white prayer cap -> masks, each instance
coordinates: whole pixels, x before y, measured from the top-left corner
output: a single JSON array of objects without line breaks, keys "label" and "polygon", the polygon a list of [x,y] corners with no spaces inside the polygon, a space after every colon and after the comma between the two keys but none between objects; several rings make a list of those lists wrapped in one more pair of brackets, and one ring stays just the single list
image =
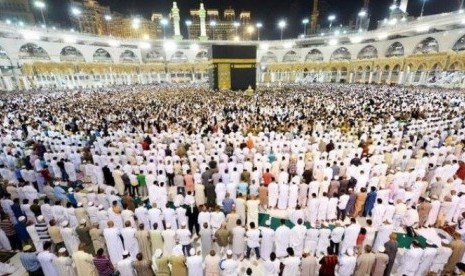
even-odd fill
[{"label": "white prayer cap", "polygon": [[171,224],[169,223],[167,223],[166,226],[166,228],[171,228]]},{"label": "white prayer cap", "polygon": [[450,241],[447,239],[442,239],[441,242],[442,244],[446,244],[446,245],[450,244]]},{"label": "white prayer cap", "polygon": [[93,191],[93,187],[89,187],[88,186],[87,191],[92,192]]},{"label": "white prayer cap", "polygon": [[32,249],[32,246],[30,245],[26,245],[23,247],[23,251],[28,251]]},{"label": "white prayer cap", "polygon": [[196,253],[194,248],[191,248],[189,252],[190,255],[192,256],[196,255],[194,254]]},{"label": "white prayer cap", "polygon": [[70,193],[72,193],[74,191],[73,188],[69,188],[68,191]]},{"label": "white prayer cap", "polygon": [[78,207],[82,207],[83,205],[80,201],[77,205]]},{"label": "white prayer cap", "polygon": [[92,202],[88,202],[88,206],[93,206],[95,204]]},{"label": "white prayer cap", "polygon": [[60,253],[65,253],[66,252],[66,248],[62,247],[57,251]]},{"label": "white prayer cap", "polygon": [[228,256],[232,256],[233,253],[232,250],[227,250],[226,253]]},{"label": "white prayer cap", "polygon": [[54,182],[55,187],[56,186],[60,185],[60,183],[58,182]]},{"label": "white prayer cap", "polygon": [[305,254],[310,254],[310,249],[306,248],[305,248],[303,252]]},{"label": "white prayer cap", "polygon": [[424,199],[429,202],[431,201],[431,198],[427,197]]},{"label": "white prayer cap", "polygon": [[383,246],[379,246],[378,248],[378,252],[384,253],[385,251],[385,247]]},{"label": "white prayer cap", "polygon": [[158,248],[158,250],[157,248],[154,254],[156,258],[159,258],[162,254],[162,250]]},{"label": "white prayer cap", "polygon": [[66,220],[62,222],[61,225],[63,227],[64,227],[68,226],[69,222]]},{"label": "white prayer cap", "polygon": [[352,256],[354,255],[354,250],[350,248],[348,249],[347,250],[347,255]]},{"label": "white prayer cap", "polygon": [[437,195],[433,195],[432,194],[431,199],[436,200],[438,199],[438,196]]},{"label": "white prayer cap", "polygon": [[265,225],[270,226],[271,224],[271,220],[267,220],[265,223]]},{"label": "white prayer cap", "polygon": [[86,219],[81,219],[80,222],[80,224],[86,224],[87,220],[86,222]]},{"label": "white prayer cap", "polygon": [[104,206],[103,205],[99,205],[98,208],[99,210],[103,210],[104,208]]},{"label": "white prayer cap", "polygon": [[122,255],[124,256],[128,256],[129,254],[130,253],[126,250],[124,251],[123,251]]},{"label": "white prayer cap", "polygon": [[25,216],[21,216],[17,219],[20,221],[25,221],[26,219],[26,217]]},{"label": "white prayer cap", "polygon": [[38,221],[43,221],[44,219],[45,218],[41,215],[40,214],[37,218]]},{"label": "white prayer cap", "polygon": [[337,175],[333,177],[335,178],[333,179],[338,180],[339,178],[339,176]]},{"label": "white prayer cap", "polygon": [[182,222],[181,226],[184,227],[187,225],[186,222]]}]

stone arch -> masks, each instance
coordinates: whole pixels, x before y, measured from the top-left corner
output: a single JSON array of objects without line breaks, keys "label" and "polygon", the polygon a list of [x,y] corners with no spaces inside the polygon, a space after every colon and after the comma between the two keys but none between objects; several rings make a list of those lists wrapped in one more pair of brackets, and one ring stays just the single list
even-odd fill
[{"label": "stone arch", "polygon": [[107,63],[113,63],[113,60],[109,52],[106,50],[102,48],[98,48],[94,53],[93,56],[93,60],[94,62]]},{"label": "stone arch", "polygon": [[462,65],[460,62],[456,61],[457,62],[454,62],[448,66],[447,70],[450,71],[454,71],[461,70],[463,66]]},{"label": "stone arch", "polygon": [[195,59],[197,61],[208,61],[208,52],[206,50],[202,50],[200,51],[196,54]]},{"label": "stone arch", "polygon": [[465,35],[461,37],[455,42],[453,48],[452,46],[452,50],[457,52],[464,51],[465,49]]},{"label": "stone arch", "polygon": [[146,62],[163,62],[165,58],[163,54],[159,51],[155,50],[151,50],[145,54],[145,58]]},{"label": "stone arch", "polygon": [[330,60],[332,61],[341,60],[349,60],[351,59],[351,55],[350,51],[346,48],[345,47],[341,47],[337,49],[332,53]]},{"label": "stone arch", "polygon": [[261,61],[263,63],[276,63],[278,62],[278,58],[277,58],[276,54],[270,51],[269,51],[264,55],[262,56]]},{"label": "stone arch", "polygon": [[186,54],[184,52],[180,51],[176,51],[171,57],[171,62],[180,63],[184,63],[188,62],[188,58]]},{"label": "stone arch", "polygon": [[79,50],[72,46],[66,46],[61,50],[60,55],[60,61],[65,62],[85,62],[85,59],[83,55]]},{"label": "stone arch", "polygon": [[133,51],[129,50],[124,50],[126,51],[122,52],[119,58],[120,62],[123,63],[138,63],[138,58],[136,54]]},{"label": "stone arch", "polygon": [[438,62],[434,64],[431,67],[431,71],[439,72],[443,70],[443,65],[440,63]]},{"label": "stone arch", "polygon": [[309,51],[305,57],[305,61],[323,61],[323,55],[321,51],[317,49],[313,49]]},{"label": "stone arch", "polygon": [[419,54],[423,53],[424,54],[428,53],[439,52],[439,44],[437,40],[435,38],[431,37],[427,37],[418,43],[415,48],[413,54]]},{"label": "stone arch", "polygon": [[292,51],[288,51],[284,56],[282,61],[285,62],[296,62],[300,60],[300,55],[298,55],[295,51],[291,50]]},{"label": "stone arch", "polygon": [[34,43],[26,43],[20,47],[18,55],[19,59],[24,59],[43,60],[50,60],[50,57],[46,50],[43,48]]},{"label": "stone arch", "polygon": [[371,45],[367,45],[361,50],[360,51],[357,56],[357,59],[373,59],[378,58],[378,52],[377,48]]},{"label": "stone arch", "polygon": [[397,42],[392,43],[388,48],[385,55],[387,57],[397,57],[404,56],[404,48],[403,44],[397,41]]}]

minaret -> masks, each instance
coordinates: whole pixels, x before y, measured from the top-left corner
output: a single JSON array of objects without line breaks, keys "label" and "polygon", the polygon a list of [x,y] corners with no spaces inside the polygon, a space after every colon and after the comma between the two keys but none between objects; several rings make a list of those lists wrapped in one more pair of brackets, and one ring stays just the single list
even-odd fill
[{"label": "minaret", "polygon": [[200,23],[200,35],[199,39],[202,40],[207,40],[208,38],[206,34],[206,10],[205,10],[203,2],[201,2],[200,5],[199,13]]},{"label": "minaret", "polygon": [[408,0],[400,0],[400,2],[399,9],[403,11],[405,13],[407,13]]},{"label": "minaret", "polygon": [[183,37],[182,36],[180,32],[180,20],[179,9],[176,2],[173,2],[173,6],[171,10],[171,17],[173,21],[174,31],[174,37],[172,37],[176,40],[182,40]]},{"label": "minaret", "polygon": [[369,4],[370,0],[364,0],[364,10],[367,11],[369,7]]},{"label": "minaret", "polygon": [[310,29],[310,33],[315,34],[317,30],[318,20],[319,15],[318,6],[318,1],[320,0],[313,0],[313,8],[311,16]]}]

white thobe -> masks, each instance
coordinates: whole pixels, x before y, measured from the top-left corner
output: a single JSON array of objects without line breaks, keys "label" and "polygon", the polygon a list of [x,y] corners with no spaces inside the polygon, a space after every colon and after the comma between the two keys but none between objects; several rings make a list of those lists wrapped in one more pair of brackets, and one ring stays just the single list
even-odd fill
[{"label": "white thobe", "polygon": [[279,186],[275,183],[273,182],[268,185],[268,206],[272,208],[276,207],[279,195]]},{"label": "white thobe", "polygon": [[246,247],[245,246],[245,235],[246,231],[244,227],[240,226],[236,226],[231,230],[232,236],[232,251],[234,255],[240,255],[244,253]]},{"label": "white thobe", "polygon": [[327,197],[322,197],[319,199],[318,212],[317,217],[320,222],[321,222],[327,219],[326,214],[327,216],[327,211],[329,200],[329,198]]},{"label": "white thobe", "polygon": [[239,265],[238,261],[231,259],[227,259],[221,262],[220,263],[220,267],[222,270],[221,276],[237,276],[238,274],[239,269]]},{"label": "white thobe", "polygon": [[129,276],[134,276],[136,275],[132,265],[133,259],[132,257],[127,257],[126,259],[120,260],[117,264],[117,269],[120,273],[120,275]]},{"label": "white thobe", "polygon": [[300,262],[301,262],[299,257],[288,257],[283,260],[283,262],[284,268],[282,276],[292,276],[299,275],[300,271],[299,266],[300,268]]},{"label": "white thobe", "polygon": [[414,276],[422,260],[423,250],[420,248],[413,248],[413,247],[407,250],[406,250],[404,254],[401,259],[401,263],[398,272],[400,275],[413,276]]},{"label": "white thobe", "polygon": [[288,204],[288,208],[295,209],[295,208],[297,205],[298,196],[298,192],[299,186],[296,184],[291,184],[289,187],[289,193]]},{"label": "white thobe", "polygon": [[248,200],[246,203],[247,209],[247,225],[249,226],[251,222],[255,222],[254,223],[256,227],[258,226],[258,222],[259,208],[260,201],[256,199],[252,200]]},{"label": "white thobe", "polygon": [[139,247],[138,242],[135,236],[136,232],[135,228],[130,227],[126,227],[122,229],[121,230],[121,235],[123,239],[123,243],[125,250],[129,252],[131,257],[134,259],[139,252]]},{"label": "white thobe", "polygon": [[172,252],[173,249],[176,244],[176,232],[172,229],[165,229],[167,230],[163,230],[161,234],[163,238],[164,243],[163,246],[163,254],[166,256],[171,256]]},{"label": "white thobe", "polygon": [[343,256],[339,258],[338,263],[339,266],[337,272],[338,272],[338,276],[350,276],[354,274],[354,272],[356,265],[356,257],[354,256],[349,256],[344,254]]},{"label": "white thobe", "polygon": [[211,228],[205,228],[202,226],[200,227],[202,227],[199,232],[201,244],[201,250],[203,257],[204,257],[209,254],[210,250],[212,249],[213,231],[212,232]]},{"label": "white thobe", "polygon": [[353,249],[356,245],[356,241],[361,229],[360,225],[356,224],[352,224],[346,228],[344,236],[342,243],[341,252],[346,252],[348,248],[349,249]]},{"label": "white thobe", "polygon": [[299,256],[298,257],[302,256],[303,250],[304,248],[305,238],[307,230],[305,226],[303,225],[296,225],[291,229],[290,234],[290,245],[288,245],[294,249],[295,256]]},{"label": "white thobe", "polygon": [[40,263],[45,276],[60,276],[55,265],[55,262],[57,258],[54,254],[49,252],[50,251],[42,251],[44,252],[40,252],[37,256],[37,258]]},{"label": "white thobe", "polygon": [[383,223],[384,215],[386,210],[385,205],[381,204],[376,204],[372,210],[372,217],[373,227],[378,228]]},{"label": "white thobe", "polygon": [[73,229],[66,227],[67,228],[62,228],[61,227],[60,232],[63,238],[66,248],[70,255],[71,255],[78,250],[79,244],[80,243],[79,239],[76,235]]},{"label": "white thobe", "polygon": [[422,262],[421,260],[421,262],[416,273],[416,275],[427,275],[427,274],[432,266],[434,260],[437,254],[438,250],[437,248],[428,247],[423,250]]},{"label": "white thobe", "polygon": [[432,265],[430,269],[431,271],[436,273],[439,275],[443,270],[445,265],[448,261],[453,252],[451,248],[442,246],[437,249],[437,253],[433,261]]},{"label": "white thobe", "polygon": [[278,209],[283,210],[284,210],[287,208],[289,195],[289,186],[286,184],[279,184],[279,192],[278,205]]},{"label": "white thobe", "polygon": [[378,233],[377,233],[373,247],[376,251],[380,246],[384,246],[385,243],[389,240],[389,236],[394,230],[394,225],[390,224],[382,224],[378,229]]},{"label": "white thobe", "polygon": [[319,235],[317,249],[316,253],[319,254],[324,255],[327,251],[327,249],[330,245],[330,240],[331,230],[327,228],[323,228],[319,230]]},{"label": "white thobe", "polygon": [[122,241],[120,237],[120,231],[117,227],[113,227],[111,228],[107,228],[103,230],[103,234],[107,245],[109,250],[108,251],[111,262],[115,265],[122,259],[122,255],[124,250],[124,247]]},{"label": "white thobe", "polygon": [[283,225],[281,225],[276,229],[275,234],[275,252],[277,256],[278,257],[282,257],[287,256],[287,251],[286,251],[290,244],[290,235],[291,231],[287,226]]},{"label": "white thobe", "polygon": [[268,260],[270,255],[273,250],[273,246],[275,241],[275,231],[272,229],[268,227],[262,227],[264,228],[260,228],[262,237],[261,242],[260,251],[260,255],[264,260]]},{"label": "white thobe", "polygon": [[203,271],[202,264],[203,261],[201,256],[196,255],[194,256],[187,257],[186,262],[186,264],[188,272],[188,276],[192,276],[203,275]]},{"label": "white thobe", "polygon": [[70,257],[66,257],[63,256],[59,257],[55,260],[55,264],[58,272],[60,275],[72,276],[76,276],[76,272],[73,266],[73,262],[71,258]]},{"label": "white thobe", "polygon": [[435,224],[441,207],[441,202],[438,200],[432,200],[431,205],[431,209],[428,215],[428,217],[426,223],[427,226],[431,226]]}]

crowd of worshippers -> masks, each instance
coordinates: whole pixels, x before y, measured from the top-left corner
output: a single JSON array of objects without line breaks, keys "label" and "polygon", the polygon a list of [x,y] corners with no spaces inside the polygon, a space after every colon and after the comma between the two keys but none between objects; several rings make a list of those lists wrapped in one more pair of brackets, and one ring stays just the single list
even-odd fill
[{"label": "crowd of worshippers", "polygon": [[[2,151],[0,155],[1,199],[0,245],[3,250],[19,250],[21,263],[30,275],[249,275],[450,275],[463,272],[465,257],[465,158],[464,93],[450,90],[359,85],[316,84],[312,85],[263,88],[251,97],[234,92],[214,93],[204,87],[167,85],[106,88],[95,91],[61,91],[1,95],[2,126],[0,140]],[[444,229],[450,236],[420,243],[420,230]],[[0,268],[3,273],[12,273],[16,267],[1,263]],[[400,236],[412,238],[407,245],[401,244]]]}]

